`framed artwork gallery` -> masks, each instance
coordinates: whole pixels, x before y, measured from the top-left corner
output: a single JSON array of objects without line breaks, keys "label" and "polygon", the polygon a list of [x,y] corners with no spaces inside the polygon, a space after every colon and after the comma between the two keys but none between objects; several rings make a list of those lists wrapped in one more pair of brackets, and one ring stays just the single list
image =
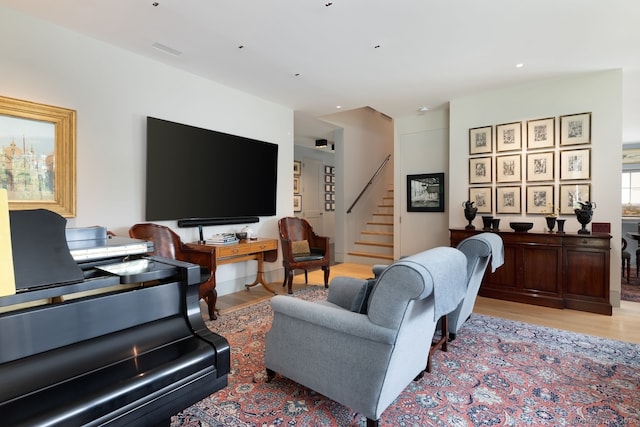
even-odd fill
[{"label": "framed artwork gallery", "polygon": [[[553,117],[534,118],[487,126],[469,128],[469,200],[473,201],[480,214],[526,215],[547,215],[551,214],[573,215],[580,202],[590,201],[591,195],[591,138],[592,113],[569,114]],[[496,141],[490,143],[492,136]]]}]

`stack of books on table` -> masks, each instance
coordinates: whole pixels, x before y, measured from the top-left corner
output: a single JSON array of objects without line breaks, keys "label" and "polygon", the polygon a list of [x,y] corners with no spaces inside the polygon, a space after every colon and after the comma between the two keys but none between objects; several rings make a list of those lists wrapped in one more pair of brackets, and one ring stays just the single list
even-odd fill
[{"label": "stack of books on table", "polygon": [[234,233],[223,233],[221,234],[216,234],[212,236],[208,239],[206,241],[207,244],[214,244],[218,245],[223,244],[231,244],[238,243],[238,240]]}]

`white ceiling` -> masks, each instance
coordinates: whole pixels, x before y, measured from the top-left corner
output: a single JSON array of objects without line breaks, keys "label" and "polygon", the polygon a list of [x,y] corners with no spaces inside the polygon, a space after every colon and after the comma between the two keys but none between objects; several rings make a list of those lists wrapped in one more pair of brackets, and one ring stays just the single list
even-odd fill
[{"label": "white ceiling", "polygon": [[[231,0],[158,0],[156,7],[153,0],[0,0],[1,4],[224,84],[292,108],[296,113],[296,143],[327,137],[332,127],[315,119],[339,111],[369,106],[391,117],[404,117],[416,114],[419,107],[446,108],[449,100],[472,93],[529,81],[579,73],[622,68],[624,72],[623,142],[640,142],[640,0],[340,0],[332,2],[315,0]],[[154,47],[159,44],[181,53],[175,57]]]}]

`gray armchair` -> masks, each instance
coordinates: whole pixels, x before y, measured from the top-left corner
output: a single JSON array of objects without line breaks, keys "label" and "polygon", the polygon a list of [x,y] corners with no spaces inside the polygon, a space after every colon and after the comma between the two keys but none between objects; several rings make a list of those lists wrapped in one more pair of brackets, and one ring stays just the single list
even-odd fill
[{"label": "gray armchair", "polygon": [[327,301],[311,302],[285,296],[274,296],[271,301],[274,314],[272,327],[266,336],[265,364],[269,381],[278,373],[336,401],[367,417],[367,426],[377,426],[380,416],[410,382],[424,371],[437,321],[441,316],[454,310],[462,299],[466,288],[467,261],[462,252],[454,248],[440,247],[405,258],[387,267],[376,281],[338,277],[332,280]]}]

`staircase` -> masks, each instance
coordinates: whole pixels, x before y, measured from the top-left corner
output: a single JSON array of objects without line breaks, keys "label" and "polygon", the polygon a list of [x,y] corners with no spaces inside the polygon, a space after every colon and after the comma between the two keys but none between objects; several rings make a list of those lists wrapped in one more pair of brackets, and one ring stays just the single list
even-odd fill
[{"label": "staircase", "polygon": [[348,252],[348,255],[366,258],[371,262],[387,264],[393,261],[393,215],[394,204],[393,189],[389,189],[381,202],[378,206],[377,212],[373,213],[372,220],[367,221],[365,230],[361,231],[361,239],[353,243],[356,250]]}]

